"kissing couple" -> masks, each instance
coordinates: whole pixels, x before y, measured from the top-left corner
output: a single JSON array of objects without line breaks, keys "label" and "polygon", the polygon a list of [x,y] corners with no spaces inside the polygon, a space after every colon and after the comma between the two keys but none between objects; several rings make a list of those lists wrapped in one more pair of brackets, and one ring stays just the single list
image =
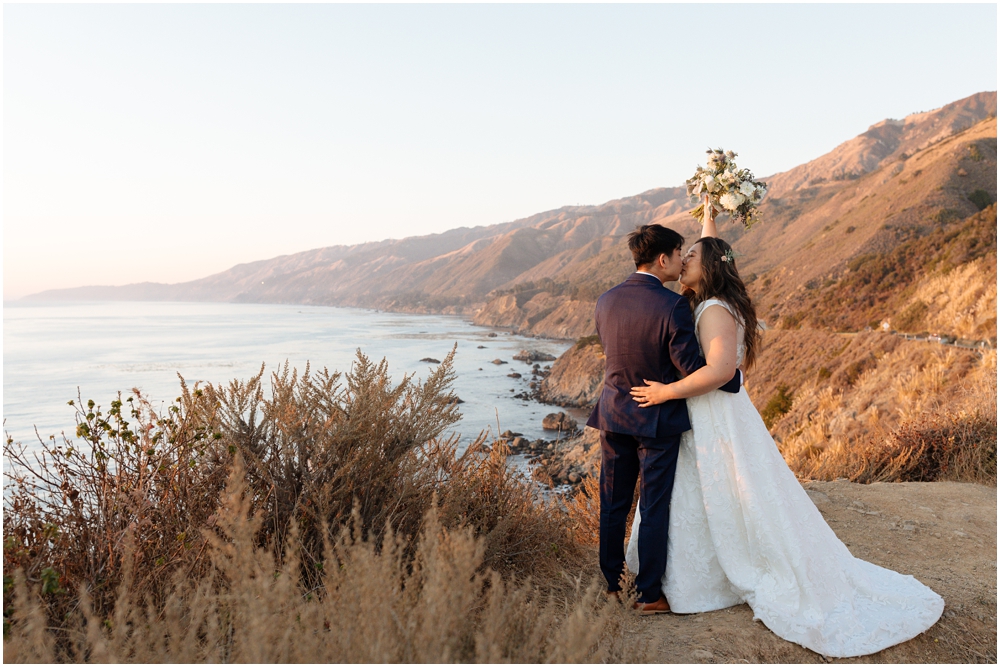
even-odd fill
[{"label": "kissing couple", "polygon": [[[943,613],[943,598],[915,579],[855,558],[830,528],[786,464],[742,384],[743,371],[751,368],[762,344],[755,309],[737,269],[731,246],[718,237],[714,219],[705,217],[702,236],[682,255],[683,236],[657,224],[641,226],[627,237],[637,271],[598,299],[594,321],[607,358],[603,390],[587,425],[601,430],[600,515],[600,564],[611,596],[618,597],[625,563],[635,575],[636,607],[642,615],[707,612],[747,602],[758,619],[779,636],[828,657],[852,657],[871,654],[915,637],[932,626]],[[639,499],[627,551],[623,540],[638,480]],[[685,293],[679,295],[663,285],[679,279]]]}]

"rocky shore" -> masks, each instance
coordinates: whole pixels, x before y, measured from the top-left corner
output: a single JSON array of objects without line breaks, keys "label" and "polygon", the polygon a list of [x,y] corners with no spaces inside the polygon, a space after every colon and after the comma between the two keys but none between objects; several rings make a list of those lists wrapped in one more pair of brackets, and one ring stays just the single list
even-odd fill
[{"label": "rocky shore", "polygon": [[603,349],[597,335],[579,339],[575,346],[571,348],[557,359],[539,387],[538,398],[541,402],[563,406],[586,407],[595,404],[600,393],[604,378],[605,358]]},{"label": "rocky shore", "polygon": [[576,338],[594,331],[593,316],[594,302],[590,300],[577,300],[536,289],[492,297],[473,317],[473,323],[482,326],[509,328],[518,334],[550,338]]},{"label": "rocky shore", "polygon": [[[500,438],[510,450],[511,454],[523,456],[528,459],[532,477],[538,483],[551,488],[567,485],[574,486],[588,478],[598,474],[600,453],[597,431],[583,426],[572,416],[564,411],[547,414],[542,421],[542,427],[553,434],[554,438],[529,440],[520,433],[508,430],[500,434]],[[603,381],[604,369],[604,355],[598,337],[592,336],[581,339],[558,358],[532,350],[522,350],[511,358],[531,365],[528,390],[515,394],[515,398],[568,407],[587,408],[596,402]],[[522,372],[512,371],[509,377],[522,378]],[[505,360],[497,359],[492,363],[505,365]],[[542,367],[542,362],[555,362]]]},{"label": "rocky shore", "polygon": [[600,454],[599,432],[586,426],[582,431],[578,431],[571,437],[558,443],[558,445],[544,450],[529,461],[533,466],[532,477],[535,481],[553,488],[562,485],[575,486],[590,477],[599,476]]}]

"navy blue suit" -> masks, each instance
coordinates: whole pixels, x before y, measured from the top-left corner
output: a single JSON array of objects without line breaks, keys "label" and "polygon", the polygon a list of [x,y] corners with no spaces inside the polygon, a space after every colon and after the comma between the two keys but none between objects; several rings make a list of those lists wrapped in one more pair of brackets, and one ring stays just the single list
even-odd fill
[{"label": "navy blue suit", "polygon": [[[687,299],[664,287],[656,277],[635,272],[624,282],[603,294],[597,301],[595,323],[607,359],[604,387],[587,425],[600,430],[602,448],[600,538],[600,564],[611,591],[620,590],[619,580],[624,568],[624,535],[637,479],[641,480],[639,506],[642,517],[638,538],[639,568],[635,582],[640,602],[655,602],[661,595],[660,580],[666,568],[669,509],[681,432],[691,429],[685,400],[676,400],[643,409],[630,396],[631,386],[642,386],[644,378],[670,384],[705,366],[695,335],[691,309]],[[739,372],[722,389],[736,394],[740,388]]]}]

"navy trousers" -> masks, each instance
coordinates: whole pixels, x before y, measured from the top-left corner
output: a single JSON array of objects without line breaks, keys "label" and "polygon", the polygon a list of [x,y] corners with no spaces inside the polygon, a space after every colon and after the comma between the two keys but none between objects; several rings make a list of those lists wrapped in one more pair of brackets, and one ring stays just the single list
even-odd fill
[{"label": "navy trousers", "polygon": [[608,591],[620,591],[619,580],[624,570],[626,521],[631,507],[637,479],[640,483],[639,508],[642,517],[638,537],[639,571],[635,579],[639,602],[655,602],[662,596],[661,579],[666,570],[669,509],[680,441],[680,434],[663,438],[647,438],[601,431],[602,463],[600,478],[600,566],[608,584]]}]

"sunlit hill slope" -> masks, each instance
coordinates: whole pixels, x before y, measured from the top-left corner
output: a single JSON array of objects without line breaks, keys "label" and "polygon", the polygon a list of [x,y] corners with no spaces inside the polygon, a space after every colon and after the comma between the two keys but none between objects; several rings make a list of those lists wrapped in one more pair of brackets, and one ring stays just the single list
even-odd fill
[{"label": "sunlit hill slope", "polygon": [[[857,331],[887,319],[894,328],[918,331],[929,328],[960,336],[995,336],[995,226],[991,227],[989,205],[996,201],[996,92],[983,92],[932,111],[880,122],[816,160],[768,178],[772,190],[762,206],[762,223],[748,232],[723,221],[723,235],[735,245],[741,271],[750,283],[762,319],[771,327],[810,327],[833,331]],[[632,271],[623,237],[637,225],[658,221],[693,238],[698,234],[683,187],[662,188],[599,205],[567,207],[499,225],[457,229],[437,235],[321,249],[244,264],[198,281],[169,285],[147,283],[120,287],[91,287],[43,292],[32,299],[184,300],[318,304],[369,307],[401,311],[467,313],[479,324],[504,326],[539,335],[573,338],[593,333],[592,312],[596,296]]]}]

